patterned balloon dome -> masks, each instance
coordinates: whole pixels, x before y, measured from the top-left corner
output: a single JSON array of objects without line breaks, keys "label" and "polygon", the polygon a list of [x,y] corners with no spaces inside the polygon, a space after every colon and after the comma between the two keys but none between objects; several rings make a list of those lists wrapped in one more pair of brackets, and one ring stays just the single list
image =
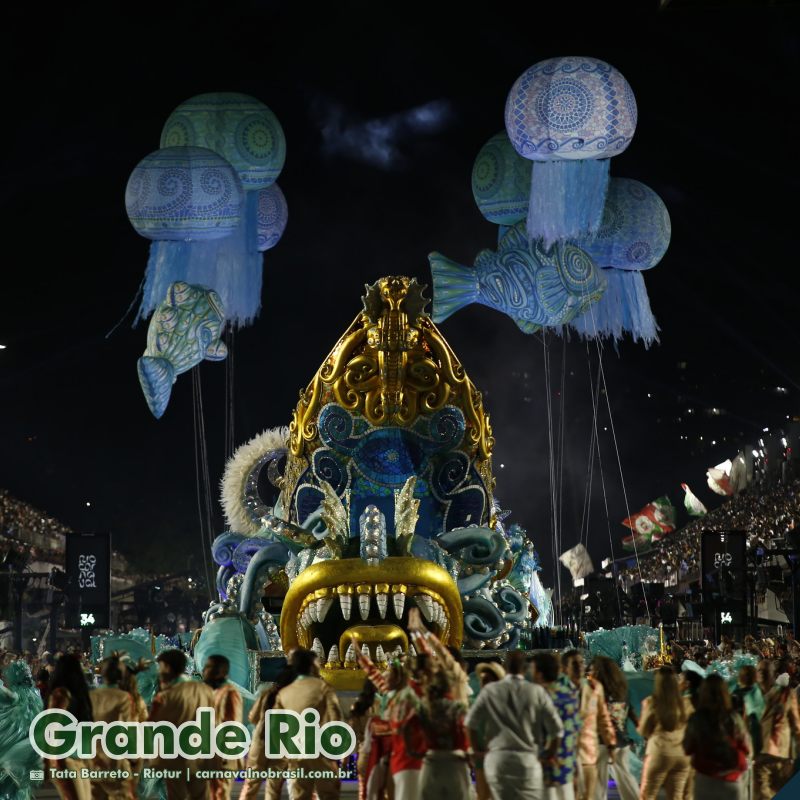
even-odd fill
[{"label": "patterned balloon dome", "polygon": [[267,188],[259,191],[257,219],[258,231],[258,250],[263,252],[270,249],[276,245],[284,233],[288,220],[288,207],[283,193],[277,184],[273,184]]},{"label": "patterned balloon dome", "polygon": [[492,137],[481,149],[474,163],[472,174],[472,189],[475,201],[482,215],[489,221],[498,225],[511,226],[526,218],[528,209],[531,178],[530,164],[515,151],[504,130]]},{"label": "patterned balloon dome", "polygon": [[535,161],[601,159],[619,154],[628,146],[634,133],[637,120],[637,107],[631,87],[619,71],[605,62],[590,57],[559,57],[538,62],[523,73],[514,84],[508,96],[505,112],[506,130],[515,150],[523,157]]},{"label": "patterned balloon dome", "polygon": [[166,147],[145,157],[134,169],[128,181],[125,194],[126,208],[130,221],[139,234],[152,240],[197,241],[223,238],[231,234],[239,224],[243,190],[236,172],[226,160],[213,151],[199,147]]},{"label": "patterned balloon dome", "polygon": [[671,222],[666,206],[658,195],[650,188],[636,180],[624,178],[611,178],[600,229],[594,237],[578,243],[587,251],[599,266],[630,270],[643,270],[651,268],[660,262],[669,245],[671,234]]},{"label": "patterned balloon dome", "polygon": [[269,108],[259,100],[240,93],[209,93],[196,96],[178,106],[167,119],[161,135],[161,147],[194,145],[209,148],[221,155],[235,168],[246,190],[266,188],[276,180],[284,164],[286,153],[286,143],[282,128],[277,118]]}]

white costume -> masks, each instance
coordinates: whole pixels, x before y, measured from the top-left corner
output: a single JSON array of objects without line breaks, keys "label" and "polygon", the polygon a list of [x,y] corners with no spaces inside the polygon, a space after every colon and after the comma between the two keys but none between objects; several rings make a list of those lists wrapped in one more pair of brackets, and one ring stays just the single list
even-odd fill
[{"label": "white costume", "polygon": [[538,757],[539,749],[549,739],[563,737],[564,729],[557,711],[545,689],[527,681],[522,676],[508,675],[503,679],[484,687],[467,715],[466,723],[469,728],[480,730],[488,748],[484,761],[485,776],[494,797],[504,800],[544,800],[543,776]]}]

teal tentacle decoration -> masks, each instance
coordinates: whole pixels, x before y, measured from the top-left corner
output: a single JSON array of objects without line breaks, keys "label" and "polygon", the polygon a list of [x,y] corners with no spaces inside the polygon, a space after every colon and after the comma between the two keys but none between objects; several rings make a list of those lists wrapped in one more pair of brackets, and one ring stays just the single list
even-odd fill
[{"label": "teal tentacle decoration", "polygon": [[506,620],[512,622],[522,622],[528,617],[528,600],[525,598],[511,586],[504,586],[495,592],[493,597],[499,609],[503,614]]},{"label": "teal tentacle decoration", "polygon": [[459,529],[440,535],[437,540],[444,549],[451,553],[456,552],[464,563],[475,566],[489,566],[494,564],[503,557],[508,549],[507,543],[502,534],[489,528],[475,527]]},{"label": "teal tentacle decoration", "polygon": [[245,539],[244,535],[230,531],[218,535],[212,544],[212,556],[215,562],[221,566],[228,566],[232,564],[234,552],[237,546]]},{"label": "teal tentacle decoration", "polygon": [[237,572],[242,573],[246,572],[249,564],[254,555],[266,547],[275,543],[269,539],[257,536],[244,539],[236,548],[233,554],[233,565]]},{"label": "teal tentacle decoration", "polygon": [[471,595],[488,584],[496,574],[496,569],[485,573],[474,573],[468,576],[458,578],[457,582],[458,590],[462,596]]},{"label": "teal tentacle decoration", "polygon": [[240,612],[250,615],[253,603],[259,598],[260,581],[271,569],[276,570],[282,568],[288,562],[290,553],[286,546],[279,542],[268,543],[253,556],[249,562],[240,591],[239,606]]},{"label": "teal tentacle decoration", "polygon": [[217,572],[215,584],[218,593],[221,599],[227,599],[227,585],[229,580],[236,572],[235,568],[231,565],[220,566]]},{"label": "teal tentacle decoration", "polygon": [[476,597],[464,602],[464,630],[467,637],[481,641],[487,641],[498,637],[505,631],[505,620],[497,608],[488,600],[482,597]]},{"label": "teal tentacle decoration", "polygon": [[201,672],[209,655],[225,654],[230,663],[229,679],[242,686],[249,686],[250,668],[247,649],[257,649],[258,643],[253,626],[239,614],[221,616],[205,625],[194,650],[195,668]]}]

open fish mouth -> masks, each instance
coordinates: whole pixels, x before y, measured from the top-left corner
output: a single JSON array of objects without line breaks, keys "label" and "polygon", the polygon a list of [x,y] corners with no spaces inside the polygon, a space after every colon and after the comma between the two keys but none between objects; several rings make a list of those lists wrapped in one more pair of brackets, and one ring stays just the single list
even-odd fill
[{"label": "open fish mouth", "polygon": [[391,659],[410,649],[407,625],[410,608],[419,607],[423,623],[446,645],[460,646],[463,634],[463,611],[457,585],[448,572],[432,562],[412,557],[389,557],[372,567],[360,559],[327,560],[305,568],[292,583],[285,597],[280,619],[281,637],[286,653],[297,646],[314,650],[319,658],[322,676],[337,689],[356,690],[362,687],[365,677],[356,660],[356,649],[382,667]]}]

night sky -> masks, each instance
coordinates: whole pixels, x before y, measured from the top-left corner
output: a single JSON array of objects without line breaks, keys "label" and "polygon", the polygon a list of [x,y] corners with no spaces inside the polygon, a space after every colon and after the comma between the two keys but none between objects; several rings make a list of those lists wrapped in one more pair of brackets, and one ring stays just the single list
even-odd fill
[{"label": "night sky", "polygon": [[[128,173],[158,143],[163,122],[177,104],[200,92],[237,90],[261,98],[277,115],[287,136],[287,161],[279,182],[289,204],[289,225],[281,242],[265,256],[262,312],[256,324],[236,335],[233,373],[237,445],[266,427],[288,424],[298,395],[359,309],[363,285],[387,274],[407,274],[430,284],[427,254],[434,250],[469,265],[480,248],[493,247],[496,229],[479,215],[469,187],[473,160],[483,143],[503,127],[504,98],[519,73],[538,60],[559,55],[591,55],[615,65],[633,86],[640,112],[631,147],[611,162],[611,174],[644,181],[665,200],[672,218],[672,243],[662,263],[645,275],[653,310],[661,328],[661,345],[605,345],[603,361],[630,511],[665,493],[679,506],[683,480],[711,507],[719,501],[705,486],[705,469],[731,456],[768,426],[774,431],[800,412],[798,359],[797,156],[800,15],[797,3],[673,2],[661,12],[582,18],[571,11],[552,16],[493,5],[435,16],[395,4],[184,3],[128,4],[124,14],[77,6],[6,12],[2,46],[4,139],[0,193],[4,226],[0,325],[0,485],[78,530],[111,530],[117,547],[143,569],[183,568],[199,549],[191,375],[180,376],[163,420],[151,417],[138,384],[135,362],[145,347],[146,325],[131,330],[132,314],[106,339],[133,299],[144,273],[149,245],[127,221],[123,199]],[[501,313],[475,304],[440,326],[485,399],[495,429],[497,495],[541,550],[548,583],[553,575],[544,350],[549,346],[555,423],[564,408],[562,526],[564,550],[580,537],[592,409],[587,370],[597,368],[597,347],[523,334]],[[217,485],[224,465],[225,364],[202,363],[211,482]],[[613,545],[618,556],[626,508],[605,399],[601,394],[600,442]],[[588,524],[589,549],[597,562],[611,553],[601,482],[596,468]],[[224,523],[215,497],[216,531]]]}]

